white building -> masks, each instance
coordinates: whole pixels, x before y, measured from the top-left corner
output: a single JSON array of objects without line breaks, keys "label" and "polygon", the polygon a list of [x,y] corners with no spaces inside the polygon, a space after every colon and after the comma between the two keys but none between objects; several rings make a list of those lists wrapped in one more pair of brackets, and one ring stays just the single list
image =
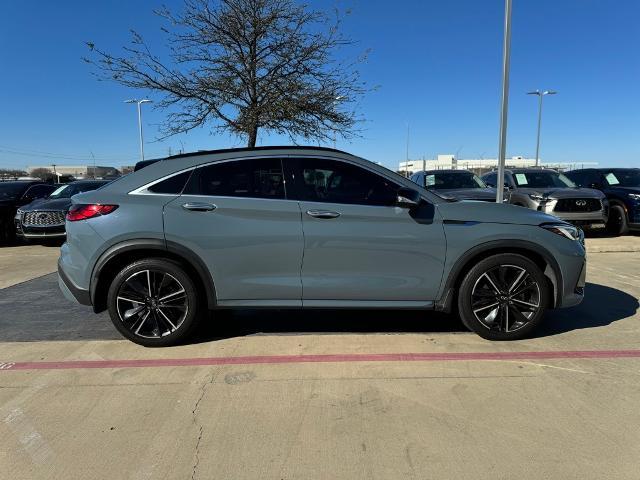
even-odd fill
[{"label": "white building", "polygon": [[[439,154],[436,159],[411,160],[399,162],[398,170],[412,174],[418,171],[425,170],[452,169],[485,170],[490,170],[498,167],[498,159],[456,159],[454,154]],[[535,159],[518,156],[514,156],[505,160],[506,167],[530,167],[535,165]]]}]

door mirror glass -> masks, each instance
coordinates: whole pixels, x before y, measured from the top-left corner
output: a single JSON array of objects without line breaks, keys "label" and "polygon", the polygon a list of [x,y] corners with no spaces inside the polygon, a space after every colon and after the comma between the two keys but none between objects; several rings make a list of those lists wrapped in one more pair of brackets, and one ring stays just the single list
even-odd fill
[{"label": "door mirror glass", "polygon": [[418,205],[421,199],[419,192],[409,188],[403,187],[398,190],[397,194],[396,205],[403,208],[412,208]]}]

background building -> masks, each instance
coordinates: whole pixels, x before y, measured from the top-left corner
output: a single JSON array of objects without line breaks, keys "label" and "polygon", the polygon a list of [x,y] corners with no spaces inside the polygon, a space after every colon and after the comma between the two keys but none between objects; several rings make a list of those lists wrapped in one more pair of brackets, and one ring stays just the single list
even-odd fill
[{"label": "background building", "polygon": [[[452,169],[464,169],[472,171],[477,174],[481,174],[498,168],[498,159],[494,158],[478,159],[456,159],[454,154],[440,154],[434,159],[427,159],[403,161],[399,162],[398,167],[398,171],[408,176],[418,171],[425,170]],[[505,168],[523,168],[535,166],[535,158],[527,158],[520,156],[514,156],[505,159]],[[577,163],[565,163],[541,164],[542,167],[557,169],[563,171],[589,164],[594,166],[595,162],[589,162],[583,163],[579,162]]]}]

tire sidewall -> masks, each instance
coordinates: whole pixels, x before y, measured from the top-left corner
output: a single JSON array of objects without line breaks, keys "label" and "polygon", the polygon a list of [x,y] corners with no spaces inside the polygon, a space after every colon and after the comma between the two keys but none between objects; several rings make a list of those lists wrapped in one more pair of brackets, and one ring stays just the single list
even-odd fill
[{"label": "tire sidewall", "polygon": [[[550,303],[550,293],[546,279],[542,271],[534,262],[519,254],[498,254],[481,260],[466,273],[460,286],[458,297],[458,309],[461,320],[465,326],[483,338],[491,340],[518,340],[526,337],[543,321],[545,310]],[[513,265],[524,268],[535,280],[540,288],[540,299],[542,307],[530,321],[527,325],[513,332],[498,332],[489,330],[474,315],[471,304],[471,293],[478,278],[490,269],[500,265]]]},{"label": "tire sidewall", "polygon": [[[607,226],[607,230],[612,234],[617,236],[622,235],[628,232],[628,227],[626,215],[624,208],[617,204],[610,207],[610,218],[609,222]],[[617,216],[620,216],[620,223],[614,222],[614,218]]]},{"label": "tire sidewall", "polygon": [[[139,260],[126,266],[115,276],[110,285],[107,297],[107,304],[110,317],[117,330],[125,337],[135,343],[148,347],[162,347],[175,345],[186,339],[196,326],[200,309],[196,285],[178,263],[167,259],[151,259]],[[117,310],[117,295],[121,286],[131,275],[144,270],[160,271],[172,275],[184,287],[189,306],[187,316],[177,330],[163,337],[157,338],[145,338],[136,335],[124,326]]]}]

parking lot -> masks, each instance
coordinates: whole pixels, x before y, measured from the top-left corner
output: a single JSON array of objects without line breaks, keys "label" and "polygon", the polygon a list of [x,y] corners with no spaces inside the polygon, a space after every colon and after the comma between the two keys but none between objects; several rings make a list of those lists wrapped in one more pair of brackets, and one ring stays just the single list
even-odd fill
[{"label": "parking lot", "polygon": [[42,246],[0,248],[0,465],[3,478],[19,479],[120,478],[220,479],[439,478],[637,478],[640,447],[640,313],[640,236],[588,239],[588,281],[585,300],[579,307],[549,312],[545,324],[534,339],[509,343],[488,342],[464,330],[458,321],[447,316],[401,311],[261,311],[221,312],[202,328],[193,344],[165,349],[145,349],[122,339],[105,314],[94,315],[89,308],[70,304],[59,294],[55,269],[58,248]]}]

